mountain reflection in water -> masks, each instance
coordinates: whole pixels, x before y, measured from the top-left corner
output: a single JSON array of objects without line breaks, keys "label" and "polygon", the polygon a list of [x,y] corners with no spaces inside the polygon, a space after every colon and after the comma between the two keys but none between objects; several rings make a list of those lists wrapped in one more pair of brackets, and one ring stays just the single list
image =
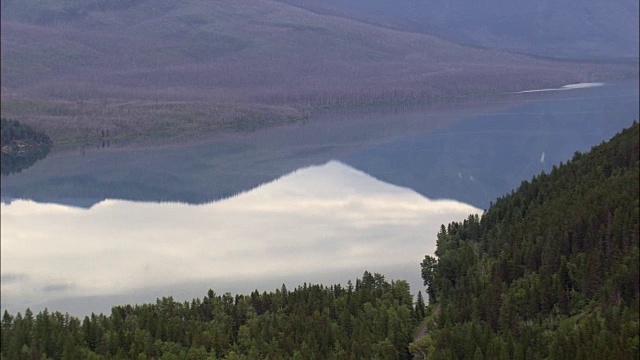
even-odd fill
[{"label": "mountain reflection in water", "polygon": [[[276,286],[286,281],[292,286],[306,282],[318,283],[327,280],[326,274],[338,275],[336,282],[361,275],[364,270],[377,271],[384,268],[386,276],[409,279],[415,292],[420,288],[419,264],[425,254],[435,250],[435,235],[441,225],[481,211],[467,204],[449,200],[432,201],[411,190],[384,183],[334,160],[324,165],[302,169],[250,191],[225,200],[201,205],[178,203],[150,203],[115,200],[105,200],[88,209],[20,200],[2,206],[2,306],[16,311],[56,304],[56,309],[78,313],[86,305],[88,311],[108,311],[109,308],[93,308],[88,304],[80,305],[84,296],[115,296],[116,303],[144,288],[176,287],[169,293],[178,298],[201,297],[210,286],[219,292],[228,290],[231,283],[241,284],[249,279]],[[148,295],[138,301],[154,301],[155,297]],[[254,288],[239,289],[250,292]]]}]

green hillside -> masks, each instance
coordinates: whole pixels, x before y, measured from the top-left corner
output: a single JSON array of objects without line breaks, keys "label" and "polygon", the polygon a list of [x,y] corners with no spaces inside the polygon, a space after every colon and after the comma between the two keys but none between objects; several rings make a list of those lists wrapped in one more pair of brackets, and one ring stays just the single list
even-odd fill
[{"label": "green hillside", "polygon": [[585,154],[576,153],[572,160],[536,177],[530,182],[524,181],[517,191],[497,200],[481,218],[471,217],[464,221],[443,226],[438,236],[436,258],[427,256],[422,264],[422,274],[435,312],[426,335],[413,345],[415,351],[432,359],[546,359],[637,359],[639,343],[638,317],[639,293],[639,125],[635,123],[631,127]]}]

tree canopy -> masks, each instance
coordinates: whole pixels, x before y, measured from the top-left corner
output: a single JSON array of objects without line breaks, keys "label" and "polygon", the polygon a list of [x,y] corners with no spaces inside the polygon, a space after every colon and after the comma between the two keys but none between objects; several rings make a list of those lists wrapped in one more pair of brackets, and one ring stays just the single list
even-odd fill
[{"label": "tree canopy", "polygon": [[443,227],[438,235],[436,257],[426,256],[422,264],[422,275],[430,295],[430,302],[440,309],[429,337],[417,341],[413,346],[435,359],[453,358],[466,359],[476,358],[509,359],[563,358],[570,359],[638,358],[639,246],[639,148],[638,123],[631,126],[586,154],[576,153],[572,160],[521,184],[517,190],[499,199],[479,218],[475,216]]},{"label": "tree canopy", "polygon": [[284,287],[268,293],[255,291],[248,295],[217,294],[211,289],[204,298],[185,302],[177,302],[170,297],[157,300],[155,304],[115,306],[110,316],[93,314],[81,320],[58,312],[49,313],[46,309],[34,316],[30,310],[13,316],[5,312],[2,322],[2,357],[8,359],[36,358],[71,359],[264,359],[292,358],[297,359],[409,359],[408,345],[412,339],[413,330],[420,318],[420,309],[414,309],[408,283],[402,280],[387,282],[383,275],[366,272],[353,284],[328,286],[305,284],[292,290]]},{"label": "tree canopy", "polygon": [[39,160],[44,158],[49,152],[52,145],[52,141],[46,134],[18,121],[1,118],[1,169],[2,175],[7,175],[12,173],[19,172],[29,167]]}]

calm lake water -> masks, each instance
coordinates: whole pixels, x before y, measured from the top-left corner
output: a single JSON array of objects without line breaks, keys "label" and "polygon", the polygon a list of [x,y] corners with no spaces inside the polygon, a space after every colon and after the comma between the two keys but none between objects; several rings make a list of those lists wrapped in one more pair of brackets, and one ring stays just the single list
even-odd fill
[{"label": "calm lake water", "polygon": [[638,83],[632,82],[595,87],[474,98],[438,104],[325,111],[303,123],[251,133],[220,136],[187,144],[140,147],[120,147],[55,153],[24,172],[2,178],[1,233],[2,308],[13,312],[46,308],[78,315],[108,311],[115,304],[151,302],[164,295],[184,300],[203,296],[210,287],[218,293],[272,290],[284,283],[290,288],[306,282],[331,284],[357,278],[366,270],[383,273],[387,278],[409,280],[414,293],[422,289],[419,262],[435,249],[435,236],[441,224],[463,219],[488,207],[491,201],[517,187],[520,182],[607,139],[638,118]]}]

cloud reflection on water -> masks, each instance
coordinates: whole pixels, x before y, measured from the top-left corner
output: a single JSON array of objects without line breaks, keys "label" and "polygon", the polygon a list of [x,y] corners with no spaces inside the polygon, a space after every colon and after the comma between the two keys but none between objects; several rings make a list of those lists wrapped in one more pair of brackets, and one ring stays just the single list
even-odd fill
[{"label": "cloud reflection on water", "polygon": [[[328,271],[349,274],[370,270],[415,267],[415,275],[419,279],[419,263],[424,255],[435,251],[435,236],[441,224],[464,219],[471,213],[481,213],[480,209],[452,200],[430,200],[411,190],[387,184],[336,161],[323,165],[302,169],[277,180],[231,198],[203,205],[176,203],[148,203],[117,200],[105,200],[88,209],[18,200],[2,205],[2,307],[22,312],[26,307],[66,298],[128,294],[149,287],[160,287],[172,284],[207,281],[214,287],[216,282],[253,281],[252,288],[261,288],[260,280],[285,278],[301,283]],[[414,288],[420,285],[410,279]],[[197,292],[204,294],[207,289],[203,288]]]}]

